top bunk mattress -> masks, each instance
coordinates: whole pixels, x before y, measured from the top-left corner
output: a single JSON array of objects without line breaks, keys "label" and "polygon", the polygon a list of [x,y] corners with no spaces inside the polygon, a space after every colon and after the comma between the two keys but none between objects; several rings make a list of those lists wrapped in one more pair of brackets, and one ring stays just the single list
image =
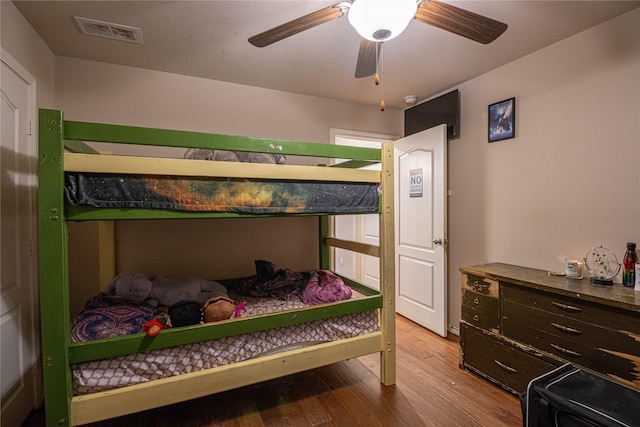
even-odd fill
[{"label": "top bunk mattress", "polygon": [[246,179],[181,177],[173,176],[127,175],[92,173],[65,172],[65,199],[68,204],[75,206],[85,205],[100,208],[115,208],[158,209],[180,211],[225,212],[261,214],[306,213],[310,214],[329,213],[375,213],[379,211],[380,185],[370,183],[359,183],[296,181],[266,181]]}]

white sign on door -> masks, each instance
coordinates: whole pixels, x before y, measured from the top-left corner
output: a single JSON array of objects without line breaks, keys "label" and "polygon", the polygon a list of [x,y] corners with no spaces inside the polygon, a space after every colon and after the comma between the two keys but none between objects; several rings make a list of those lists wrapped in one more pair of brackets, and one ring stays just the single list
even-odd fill
[{"label": "white sign on door", "polygon": [[410,197],[422,197],[423,189],[423,172],[422,167],[418,169],[414,169],[410,170]]}]

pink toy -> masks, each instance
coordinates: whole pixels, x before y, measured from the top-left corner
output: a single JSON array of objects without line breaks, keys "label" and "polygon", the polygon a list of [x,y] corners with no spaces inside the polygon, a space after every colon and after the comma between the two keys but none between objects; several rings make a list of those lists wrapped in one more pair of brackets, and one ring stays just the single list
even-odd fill
[{"label": "pink toy", "polygon": [[242,312],[246,312],[246,301],[244,301],[240,303],[235,307],[234,318],[238,318],[241,317]]}]

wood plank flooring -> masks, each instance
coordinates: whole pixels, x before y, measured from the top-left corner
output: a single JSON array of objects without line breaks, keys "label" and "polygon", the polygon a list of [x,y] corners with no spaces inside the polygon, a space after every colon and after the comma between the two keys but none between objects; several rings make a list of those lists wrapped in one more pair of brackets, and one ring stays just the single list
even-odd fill
[{"label": "wood plank flooring", "polygon": [[[522,425],[520,405],[517,398],[471,373],[459,369],[459,353],[457,336],[444,339],[397,315],[397,382],[395,386],[385,387],[379,383],[379,355],[371,355],[191,401],[91,424],[91,427],[156,427],[170,426],[271,427],[338,426],[389,427],[450,426],[473,427],[509,427]],[[43,411],[35,411],[22,427],[43,427],[44,423]]]}]

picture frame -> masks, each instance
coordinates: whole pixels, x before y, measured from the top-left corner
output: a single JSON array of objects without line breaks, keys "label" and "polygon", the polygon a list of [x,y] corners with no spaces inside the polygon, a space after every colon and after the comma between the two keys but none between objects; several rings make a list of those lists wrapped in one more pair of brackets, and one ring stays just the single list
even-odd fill
[{"label": "picture frame", "polygon": [[488,107],[488,143],[508,139],[515,138],[516,132],[516,112],[515,97],[514,97],[491,104]]}]

